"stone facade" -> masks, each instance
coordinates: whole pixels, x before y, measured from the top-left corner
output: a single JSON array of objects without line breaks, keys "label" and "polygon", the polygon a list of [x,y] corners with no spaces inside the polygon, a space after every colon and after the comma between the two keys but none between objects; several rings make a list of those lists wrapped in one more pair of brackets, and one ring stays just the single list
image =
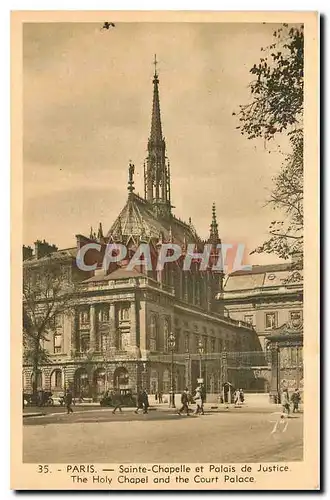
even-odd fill
[{"label": "stone facade", "polygon": [[[284,347],[289,338],[284,337],[280,356],[277,351],[278,345],[275,341],[270,342],[277,331],[287,330],[289,324],[303,325],[303,269],[298,269],[294,259],[289,263],[260,266],[253,266],[252,271],[237,271],[228,276],[224,285],[224,293],[221,298],[227,313],[232,318],[250,323],[256,331],[261,345],[264,351],[273,351],[268,356],[270,362],[268,370],[260,369],[260,378],[264,377],[266,390],[272,394],[278,391],[280,380],[288,379],[292,380],[292,384],[302,385],[302,378],[301,369],[303,362],[302,338],[303,334],[301,330],[298,343]],[[281,364],[281,369],[277,367]]]}]

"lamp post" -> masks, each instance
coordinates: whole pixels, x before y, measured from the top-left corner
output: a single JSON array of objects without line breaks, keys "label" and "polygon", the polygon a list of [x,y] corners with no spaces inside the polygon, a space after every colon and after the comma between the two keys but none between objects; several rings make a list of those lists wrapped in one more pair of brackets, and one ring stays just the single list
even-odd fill
[{"label": "lamp post", "polygon": [[168,346],[171,352],[171,377],[170,400],[170,406],[171,408],[175,408],[175,403],[174,382],[174,351],[176,342],[175,335],[171,332],[168,339]]},{"label": "lamp post", "polygon": [[202,356],[204,351],[203,344],[202,340],[200,339],[199,338],[198,345],[198,350],[200,358],[199,369],[199,378],[202,379]]}]

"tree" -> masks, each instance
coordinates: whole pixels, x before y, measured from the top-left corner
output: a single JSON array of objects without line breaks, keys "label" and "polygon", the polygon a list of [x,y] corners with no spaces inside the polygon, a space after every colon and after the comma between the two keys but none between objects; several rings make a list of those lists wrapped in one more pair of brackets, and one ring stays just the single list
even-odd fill
[{"label": "tree", "polygon": [[250,89],[252,100],[247,104],[241,105],[238,113],[240,125],[236,128],[250,139],[262,138],[266,141],[272,140],[279,134],[287,134],[291,151],[286,156],[279,173],[274,179],[274,186],[268,201],[275,209],[281,209],[284,214],[284,220],[274,220],[269,227],[270,238],[251,253],[274,253],[283,258],[287,258],[293,253],[302,253],[303,245],[303,144],[304,62],[304,26],[291,27],[284,23],[283,27],[273,33],[275,40],[269,47],[260,49],[266,54],[260,60],[259,64],[255,64],[249,71],[256,77],[250,84]]},{"label": "tree", "polygon": [[37,400],[38,373],[41,365],[51,361],[48,351],[43,347],[43,343],[49,341],[50,335],[56,331],[56,317],[65,314],[69,314],[72,303],[73,286],[68,282],[66,270],[60,264],[47,264],[41,267],[25,266],[23,270],[23,354],[25,362],[32,365],[32,383],[33,401]]}]

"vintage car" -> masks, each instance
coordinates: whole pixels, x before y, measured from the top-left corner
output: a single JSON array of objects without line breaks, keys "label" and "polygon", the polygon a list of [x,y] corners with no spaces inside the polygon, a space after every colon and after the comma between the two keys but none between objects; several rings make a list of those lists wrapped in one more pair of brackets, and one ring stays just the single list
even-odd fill
[{"label": "vintage car", "polygon": [[[133,407],[136,405],[136,396],[134,396],[130,390],[120,390],[120,401],[122,405],[122,406]],[[107,391],[103,396],[101,400],[100,401],[100,405],[103,406],[107,406],[112,407],[116,405],[118,400],[118,395],[110,391]]]},{"label": "vintage car", "polygon": [[46,391],[40,390],[34,395],[30,393],[23,393],[23,406],[51,406],[55,403],[54,402],[52,398],[52,394],[50,391]]}]

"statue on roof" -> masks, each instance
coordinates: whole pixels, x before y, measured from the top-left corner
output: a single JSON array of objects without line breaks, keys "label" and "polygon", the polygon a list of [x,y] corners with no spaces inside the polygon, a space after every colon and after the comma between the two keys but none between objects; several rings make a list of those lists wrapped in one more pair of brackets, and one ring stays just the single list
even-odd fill
[{"label": "statue on roof", "polygon": [[128,190],[131,194],[134,190],[134,178],[135,166],[130,160],[129,164],[129,168],[128,173],[129,173],[128,186]]}]

